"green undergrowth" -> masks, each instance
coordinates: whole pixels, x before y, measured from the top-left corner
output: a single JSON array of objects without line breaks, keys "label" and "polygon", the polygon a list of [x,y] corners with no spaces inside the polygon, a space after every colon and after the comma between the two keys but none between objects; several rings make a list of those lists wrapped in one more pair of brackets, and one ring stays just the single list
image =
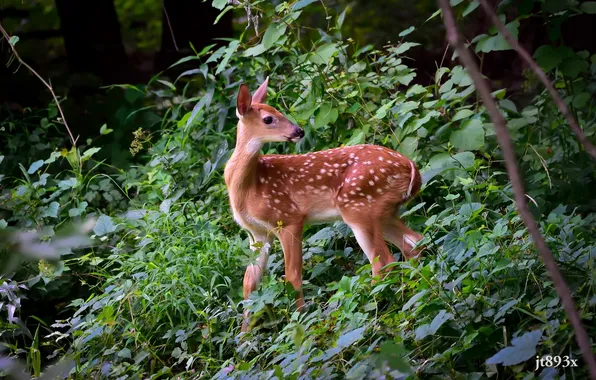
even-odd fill
[{"label": "green undergrowth", "polygon": [[[6,117],[4,135],[10,143],[1,152],[0,230],[5,243],[0,247],[3,260],[24,252],[28,261],[4,260],[0,300],[2,347],[8,356],[24,359],[27,370],[35,377],[61,357],[56,367],[71,378],[362,379],[394,378],[479,379],[587,378],[571,326],[528,233],[515,210],[512,191],[490,120],[477,99],[469,75],[455,60],[439,69],[429,85],[415,84],[417,72],[410,68],[407,53],[418,44],[404,40],[380,50],[359,45],[339,32],[346,13],[334,16],[312,45],[299,38],[300,11],[313,1],[301,1],[273,6],[260,2],[254,6],[272,21],[259,41],[241,38],[206,48],[180,62],[196,65],[176,78],[162,72],[147,84],[116,86],[132,104],[142,98],[144,106],[122,117],[139,122],[128,168],[111,167],[109,147],[88,140],[69,150],[67,140],[43,140],[56,127],[54,106],[31,117],[24,132],[13,133],[22,121],[15,115]],[[424,183],[420,195],[402,210],[402,219],[425,236],[426,249],[421,261],[396,261],[390,276],[372,284],[369,264],[345,223],[307,227],[304,242],[304,291],[308,307],[304,313],[295,312],[293,291],[284,283],[282,248],[275,242],[266,276],[247,302],[242,300],[242,278],[246,265],[255,260],[245,233],[233,221],[221,172],[235,141],[235,95],[241,81],[254,90],[267,75],[270,79],[269,102],[306,130],[305,139],[298,144],[268,144],[264,153],[298,153],[370,142],[395,149],[413,159],[421,169]],[[493,94],[508,122],[525,178],[531,208],[569,286],[589,334],[594,338],[596,226],[592,190],[595,183],[593,167],[545,92],[537,92],[529,104],[521,104],[499,88]],[[596,88],[594,56],[577,51],[553,60],[545,47],[538,57],[541,64],[555,62],[548,71],[591,140],[595,129],[593,97]],[[578,368],[546,368],[535,371],[535,356],[558,355],[578,359]],[[480,36],[471,46],[480,52],[502,49],[499,34]],[[253,311],[252,330],[246,334],[239,333],[243,307]],[[54,314],[31,306],[30,300],[54,307]],[[99,136],[109,137],[113,126],[97,126]],[[41,144],[24,157],[25,141]],[[460,1],[459,14],[470,11],[467,2]],[[78,226],[80,235],[67,234]]]}]

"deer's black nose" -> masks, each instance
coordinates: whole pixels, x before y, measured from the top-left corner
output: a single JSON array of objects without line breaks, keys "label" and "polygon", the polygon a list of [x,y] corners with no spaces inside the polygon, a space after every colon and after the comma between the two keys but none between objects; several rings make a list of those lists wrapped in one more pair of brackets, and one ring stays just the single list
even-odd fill
[{"label": "deer's black nose", "polygon": [[305,135],[305,133],[303,129],[302,128],[298,128],[297,132],[297,136],[301,138],[303,138]]}]

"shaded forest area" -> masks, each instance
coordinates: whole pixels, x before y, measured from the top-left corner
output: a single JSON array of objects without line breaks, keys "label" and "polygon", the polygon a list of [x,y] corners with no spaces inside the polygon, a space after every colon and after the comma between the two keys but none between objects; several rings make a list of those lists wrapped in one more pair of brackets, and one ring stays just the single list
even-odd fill
[{"label": "shaded forest area", "polygon": [[[62,378],[363,379],[509,379],[590,378],[561,299],[519,213],[495,126],[470,76],[447,41],[443,18],[437,0],[296,0],[288,1],[166,0],[7,0],[0,2],[0,22],[7,34],[0,45],[0,308],[0,376],[35,378],[62,374]],[[242,291],[244,269],[257,259],[246,234],[233,219],[222,171],[236,144],[236,95],[241,82],[253,91],[269,76],[268,103],[305,130],[301,143],[265,144],[265,154],[293,154],[367,143],[386,146],[413,160],[422,172],[421,193],[399,211],[406,225],[423,234],[424,254],[420,260],[405,260],[397,246],[390,249],[396,260],[392,275],[372,283],[371,266],[345,222],[306,228],[303,241],[305,313],[296,313],[294,295],[285,280],[283,252],[275,242],[262,285],[244,301]],[[593,350],[596,338],[596,208],[594,163],[540,81],[496,29],[478,0],[450,0],[457,22],[507,124],[524,181],[529,208],[570,289]],[[589,142],[596,137],[596,11],[596,0],[490,0],[492,10],[548,76]],[[579,360],[580,367],[536,369],[535,358],[556,354]],[[240,332],[244,307],[252,312],[250,332]],[[18,58],[51,84],[60,106],[45,85]]]},{"label": "shaded forest area", "polygon": [[[45,78],[50,78],[57,91],[67,97],[64,105],[74,124],[89,126],[75,132],[85,138],[90,136],[90,125],[109,121],[119,97],[110,98],[104,86],[126,83],[144,83],[157,73],[165,70],[179,59],[214,43],[221,44],[221,40],[247,33],[253,38],[255,34],[251,27],[245,30],[247,18],[241,9],[228,12],[215,24],[219,11],[208,2],[191,0],[140,1],[110,0],[83,2],[68,0],[17,1],[11,0],[0,5],[0,20],[8,32],[20,36],[20,55]],[[436,6],[434,0],[406,0],[354,1],[337,0],[324,2],[324,6],[314,6],[303,20],[303,33],[308,36],[308,31],[326,25],[324,7],[339,12],[348,7],[348,16],[343,30],[361,45],[371,44],[379,48],[398,39],[398,34],[412,25],[425,25],[424,32],[417,30],[411,36],[424,47],[410,54],[411,64],[420,74],[414,80],[421,85],[431,84],[435,70],[441,63],[446,64],[444,28],[439,19],[426,20]],[[3,65],[1,69],[0,101],[15,109],[44,106],[49,99],[38,80],[25,70]],[[483,61],[483,72],[498,86],[506,87],[514,93],[521,93],[524,80],[523,71],[527,69],[513,51],[500,51]],[[596,40],[584,37],[596,35],[596,26],[588,14],[573,16],[573,22],[560,22],[560,39],[573,49],[593,51]],[[518,31],[521,44],[531,52],[553,37],[543,17],[529,17],[521,19]],[[468,39],[488,31],[489,20],[479,11],[466,18],[463,30]],[[164,74],[168,77],[173,77],[193,67],[189,64],[178,66]],[[519,8],[523,12],[540,6],[532,1],[523,1]],[[10,51],[4,47],[2,51],[4,61],[9,62]],[[508,17],[517,17],[517,8],[509,8]],[[262,34],[267,26],[266,20],[259,27]]]}]

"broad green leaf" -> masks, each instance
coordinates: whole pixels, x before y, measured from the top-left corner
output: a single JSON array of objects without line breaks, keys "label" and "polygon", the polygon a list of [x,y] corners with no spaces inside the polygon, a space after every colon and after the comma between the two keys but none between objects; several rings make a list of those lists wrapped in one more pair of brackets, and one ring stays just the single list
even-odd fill
[{"label": "broad green leaf", "polygon": [[541,45],[535,52],[533,56],[538,64],[543,70],[547,72],[553,69],[559,65],[566,58],[572,57],[574,54],[572,50],[567,46],[555,47],[548,45]]},{"label": "broad green leaf", "polygon": [[275,23],[270,24],[264,34],[262,42],[263,45],[266,50],[270,48],[286,31],[286,25],[273,22]]},{"label": "broad green leaf", "polygon": [[421,326],[417,328],[415,332],[416,333],[415,340],[421,340],[430,335],[435,334],[442,325],[454,316],[450,313],[446,312],[445,310],[441,310],[433,320],[430,324],[426,324]]},{"label": "broad green leaf", "polygon": [[411,306],[412,306],[428,293],[428,290],[424,289],[412,297],[402,306],[401,311],[405,311],[409,310]]},{"label": "broad green leaf", "polygon": [[388,341],[381,344],[379,354],[376,360],[376,368],[379,369],[385,370],[386,366],[403,374],[411,374],[414,372],[412,368],[408,363],[407,356],[407,350],[402,344],[398,345],[391,341]]},{"label": "broad green leaf", "polygon": [[261,54],[267,50],[263,44],[259,44],[257,45],[252,47],[245,50],[244,55],[245,56],[257,56]]},{"label": "broad green leaf", "polygon": [[406,97],[409,97],[415,95],[419,95],[419,94],[427,92],[426,88],[418,84],[415,84],[408,89],[406,93]]},{"label": "broad green leaf", "polygon": [[398,151],[402,154],[407,157],[412,157],[413,154],[416,150],[418,146],[418,139],[410,136],[410,137],[405,138],[401,143],[398,148]]},{"label": "broad green leaf", "polygon": [[82,157],[82,161],[86,161],[87,160],[93,155],[101,150],[102,149],[98,147],[94,147],[94,148],[87,149],[83,154]]},{"label": "broad green leaf", "polygon": [[402,31],[397,35],[400,37],[404,37],[409,34],[413,32],[415,29],[415,27],[414,26],[410,26],[410,27]]},{"label": "broad green leaf", "polygon": [[471,120],[464,122],[462,128],[451,133],[450,140],[451,144],[460,150],[480,150],[484,145],[485,132],[482,126],[482,122],[478,119],[471,119]]},{"label": "broad green leaf", "polygon": [[335,43],[330,43],[322,46],[317,49],[309,59],[312,62],[316,64],[327,65],[332,56],[337,52],[337,47]]},{"label": "broad green leaf", "polygon": [[507,366],[516,365],[527,361],[535,356],[537,351],[536,349],[543,333],[539,330],[534,330],[536,331],[528,332],[521,336],[513,339],[511,342],[512,346],[507,347],[501,350],[486,361],[487,364],[500,364]]},{"label": "broad green leaf", "polygon": [[[118,357],[130,359],[132,358],[131,350],[127,348],[124,348],[117,353]],[[216,1],[218,0],[214,0]]]},{"label": "broad green leaf", "polygon": [[388,111],[393,105],[396,101],[398,99],[394,99],[386,103],[378,109],[374,116],[375,119],[383,119],[386,115]]},{"label": "broad green leaf", "polygon": [[366,63],[361,61],[352,65],[348,70],[349,73],[357,73],[362,71],[366,69]]},{"label": "broad green leaf", "polygon": [[42,217],[48,217],[57,218],[58,216],[59,207],[59,203],[54,201],[55,202],[51,202],[48,206],[44,207],[42,213]]},{"label": "broad green leaf", "polygon": [[406,42],[405,42],[401,44],[395,49],[395,53],[398,54],[402,54],[410,49],[410,48],[421,45],[420,43]]},{"label": "broad green leaf", "polygon": [[468,109],[461,109],[455,114],[452,120],[452,121],[456,121],[464,119],[474,114],[474,112]]},{"label": "broad green leaf", "polygon": [[0,230],[3,229],[7,229],[5,228],[9,225],[8,224],[4,219],[0,219]]},{"label": "broad green leaf", "polygon": [[21,39],[18,36],[14,35],[10,37],[9,42],[12,46],[15,46],[17,42]]},{"label": "broad green leaf", "polygon": [[510,100],[508,99],[504,99],[499,102],[499,105],[506,110],[510,111],[514,113],[518,113],[516,105]]},{"label": "broad green leaf", "polygon": [[101,128],[100,129],[100,134],[102,135],[106,135],[114,131],[111,129],[107,128],[107,124],[103,124]]},{"label": "broad green leaf", "polygon": [[586,72],[589,67],[588,61],[583,59],[574,57],[574,58],[564,60],[561,64],[560,67],[562,73],[567,76],[574,79],[578,77],[581,72]]},{"label": "broad green leaf", "polygon": [[352,146],[362,144],[365,140],[365,135],[363,131],[359,129],[355,129],[352,137],[348,142],[343,145],[348,146]]},{"label": "broad green leaf", "polygon": [[575,96],[572,103],[574,107],[578,109],[586,106],[591,97],[591,96],[588,92],[584,92]]},{"label": "broad green leaf", "polygon": [[319,128],[334,122],[336,121],[338,116],[338,112],[337,108],[333,108],[331,104],[327,103],[323,103],[316,112],[315,116],[314,125],[315,123],[315,128]]},{"label": "broad green leaf", "polygon": [[116,230],[116,225],[115,225],[110,217],[106,215],[101,215],[98,219],[93,229],[94,233],[98,236],[102,236],[113,232]]},{"label": "broad green leaf", "polygon": [[583,12],[590,14],[596,14],[596,1],[585,1],[587,2],[583,2],[580,7],[581,8]]},{"label": "broad green leaf", "polygon": [[360,327],[341,335],[337,342],[336,346],[339,348],[345,348],[349,347],[356,342],[363,338],[363,334],[367,327]]},{"label": "broad green leaf", "polygon": [[28,174],[33,174],[44,165],[44,160],[39,160],[31,164],[31,165],[28,170]]},{"label": "broad green leaf", "polygon": [[474,11],[480,5],[478,1],[473,0],[463,12],[462,11],[462,16],[465,17]]},{"label": "broad green leaf", "polygon": [[319,0],[301,0],[297,2],[292,6],[292,10],[295,11],[299,10]]}]

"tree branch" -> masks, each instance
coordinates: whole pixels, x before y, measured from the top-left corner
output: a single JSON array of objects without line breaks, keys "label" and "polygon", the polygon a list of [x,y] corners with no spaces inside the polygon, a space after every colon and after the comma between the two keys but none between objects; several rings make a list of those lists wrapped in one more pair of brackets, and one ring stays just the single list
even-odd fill
[{"label": "tree branch", "polygon": [[513,188],[517,209],[532,238],[549,274],[575,332],[575,338],[580,348],[592,379],[596,379],[596,361],[589,338],[583,326],[568,286],[559,269],[552,254],[540,232],[537,225],[530,212],[525,196],[525,192],[521,176],[517,164],[512,142],[508,133],[505,120],[492,97],[489,85],[483,77],[473,57],[465,45],[459,34],[448,0],[439,0],[449,44],[456,49],[459,59],[467,70],[475,85],[477,91],[482,99],[494,125],[497,137],[501,146],[507,169]]},{"label": "tree branch", "polygon": [[581,144],[583,144],[589,154],[596,160],[596,148],[586,137],[572,114],[565,103],[544,72],[533,59],[530,55],[518,42],[505,27],[496,14],[492,9],[486,0],[479,0],[485,11],[489,16],[492,22],[506,39],[513,49],[516,50],[520,57],[528,64],[545,86],[559,109],[567,120],[572,130]]},{"label": "tree branch", "polygon": [[68,133],[74,148],[76,145],[76,140],[73,135],[68,125],[59,101],[51,85],[45,80],[30,66],[22,60],[13,44],[10,41],[10,37],[0,22],[0,31],[6,41],[10,47],[14,55],[20,64],[24,66],[42,82],[51,94],[55,102],[57,107],[60,114],[60,117]]}]

